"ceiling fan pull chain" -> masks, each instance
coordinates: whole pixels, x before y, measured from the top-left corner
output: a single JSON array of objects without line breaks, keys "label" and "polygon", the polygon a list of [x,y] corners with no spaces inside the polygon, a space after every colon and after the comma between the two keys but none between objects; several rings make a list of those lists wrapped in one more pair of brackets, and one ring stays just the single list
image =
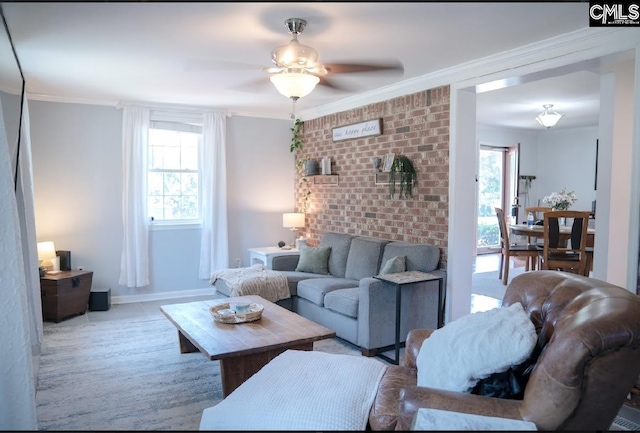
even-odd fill
[{"label": "ceiling fan pull chain", "polygon": [[293,99],[292,97],[292,108],[291,119],[294,120],[295,120],[296,116],[295,118],[296,99]]}]

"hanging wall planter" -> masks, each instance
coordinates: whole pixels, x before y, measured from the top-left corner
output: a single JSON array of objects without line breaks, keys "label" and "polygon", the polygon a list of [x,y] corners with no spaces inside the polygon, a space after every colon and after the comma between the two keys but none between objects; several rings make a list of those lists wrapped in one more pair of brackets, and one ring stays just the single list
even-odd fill
[{"label": "hanging wall planter", "polygon": [[399,189],[398,198],[405,198],[412,197],[412,191],[416,176],[416,172],[410,160],[405,155],[400,155],[395,157],[389,173],[389,190],[391,198],[394,198],[396,191],[396,183],[399,183]]}]

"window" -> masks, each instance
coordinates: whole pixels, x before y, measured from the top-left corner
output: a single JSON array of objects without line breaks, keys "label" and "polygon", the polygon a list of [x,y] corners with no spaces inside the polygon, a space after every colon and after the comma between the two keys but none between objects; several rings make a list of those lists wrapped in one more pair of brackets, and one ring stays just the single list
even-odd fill
[{"label": "window", "polygon": [[177,121],[155,120],[152,112],[148,144],[147,212],[152,221],[156,223],[199,223],[201,219],[201,198],[200,183],[201,175],[199,162],[202,139],[202,126],[184,121]]}]

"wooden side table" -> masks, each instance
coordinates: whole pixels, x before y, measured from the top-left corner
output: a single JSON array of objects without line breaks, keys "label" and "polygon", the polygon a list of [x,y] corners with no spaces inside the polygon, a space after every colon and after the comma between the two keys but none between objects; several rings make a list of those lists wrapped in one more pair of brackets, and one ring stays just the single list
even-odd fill
[{"label": "wooden side table", "polygon": [[73,315],[83,314],[87,311],[91,289],[93,271],[63,271],[55,274],[48,274],[40,278],[42,307],[43,315],[43,320],[52,320],[57,323],[66,318]]},{"label": "wooden side table", "polygon": [[438,309],[437,328],[443,327],[444,313],[444,276],[432,274],[419,271],[406,271],[406,272],[378,275],[373,277],[395,287],[396,292],[395,335],[395,359],[390,358],[379,352],[377,356],[390,362],[399,365],[401,314],[401,299],[402,287],[406,286],[417,289],[417,288],[424,287],[426,282],[438,280]]},{"label": "wooden side table", "polygon": [[270,269],[272,269],[273,258],[279,256],[299,255],[299,251],[297,248],[293,248],[286,250],[279,247],[264,247],[260,248],[249,248],[250,258],[250,265],[261,263],[266,266]]}]

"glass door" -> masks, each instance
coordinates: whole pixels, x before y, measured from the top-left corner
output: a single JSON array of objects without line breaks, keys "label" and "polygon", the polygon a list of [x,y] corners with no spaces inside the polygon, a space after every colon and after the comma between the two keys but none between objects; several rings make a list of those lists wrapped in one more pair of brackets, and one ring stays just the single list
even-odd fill
[{"label": "glass door", "polygon": [[504,202],[504,195],[505,149],[501,148],[481,146],[479,154],[478,187],[477,253],[480,254],[499,250],[499,228],[494,208],[499,207],[503,208]]},{"label": "glass door", "polygon": [[481,145],[479,153],[478,185],[477,234],[476,254],[480,254],[499,251],[500,247],[499,227],[494,207],[499,207],[503,209],[508,219],[515,221],[516,215],[513,215],[512,209],[517,210],[517,206],[512,208],[513,197],[517,197],[518,162],[518,153],[517,146],[509,147],[496,147]]}]

